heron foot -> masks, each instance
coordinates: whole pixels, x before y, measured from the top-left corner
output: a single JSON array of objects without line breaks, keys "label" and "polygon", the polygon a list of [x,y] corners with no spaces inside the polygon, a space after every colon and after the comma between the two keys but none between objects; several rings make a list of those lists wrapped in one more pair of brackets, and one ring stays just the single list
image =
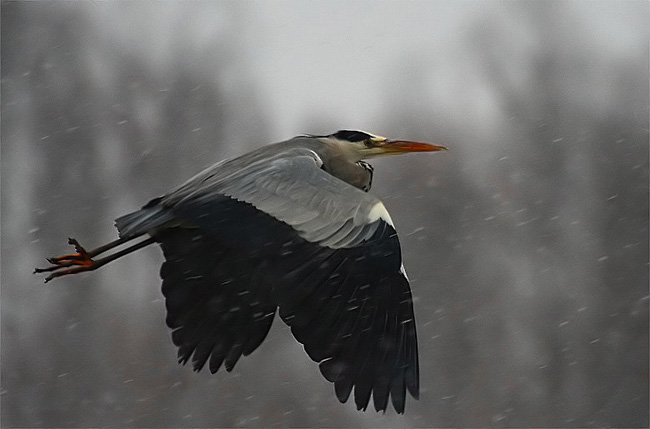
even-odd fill
[{"label": "heron foot", "polygon": [[89,271],[95,270],[108,263],[155,242],[153,237],[148,238],[126,248],[105,256],[94,259],[97,256],[124,244],[142,235],[141,234],[133,237],[123,237],[91,250],[87,250],[75,239],[69,238],[68,243],[74,247],[77,253],[57,257],[47,258],[51,266],[44,268],[35,268],[34,273],[43,273],[48,272],[52,273],[45,278],[46,283],[57,277]]},{"label": "heron foot", "polygon": [[[45,283],[57,277],[80,272],[85,271],[93,270],[95,263],[91,256],[77,240],[73,238],[68,238],[68,244],[73,245],[77,253],[65,255],[57,257],[46,258],[51,265],[51,266],[44,268],[35,268],[33,273],[39,273],[50,272],[52,273],[45,278]],[[66,269],[69,267],[74,267],[74,268]]]},{"label": "heron foot", "polygon": [[67,262],[74,261],[80,265],[87,261],[91,259],[87,251],[81,246],[77,240],[73,238],[68,238],[68,244],[73,245],[77,253],[58,257],[47,258],[47,261],[52,264],[59,265]]}]

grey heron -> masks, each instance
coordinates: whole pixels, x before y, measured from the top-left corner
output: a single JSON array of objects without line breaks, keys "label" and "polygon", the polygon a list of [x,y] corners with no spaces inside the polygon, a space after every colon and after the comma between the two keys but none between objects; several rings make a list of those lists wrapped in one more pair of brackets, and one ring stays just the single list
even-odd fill
[{"label": "grey heron", "polygon": [[[367,192],[371,187],[373,168],[363,160],[385,155],[446,150],[444,146],[401,140],[392,140],[360,131],[343,130],[329,135],[306,135],[265,146],[241,156],[215,164],[166,195],[151,200],[139,210],[116,219],[119,239],[87,252],[75,239],[68,240],[76,249],[76,253],[48,259],[51,265],[34,271],[50,273],[45,282],[57,277],[92,270],[156,241],[161,246],[165,259],[160,271],[167,312],[166,323],[172,330],[172,341],[178,348],[178,361],[184,364],[190,361],[197,372],[206,365],[213,374],[222,366],[230,372],[242,355],[250,355],[266,337],[277,312],[328,381],[334,383],[336,397],[345,403],[353,391],[357,409],[366,410],[372,394],[375,410],[385,412],[390,397],[397,413],[404,413],[406,390],[417,400],[419,393],[418,347],[411,291],[402,261],[400,245],[390,216],[381,201]],[[118,246],[133,242],[118,252]]]}]

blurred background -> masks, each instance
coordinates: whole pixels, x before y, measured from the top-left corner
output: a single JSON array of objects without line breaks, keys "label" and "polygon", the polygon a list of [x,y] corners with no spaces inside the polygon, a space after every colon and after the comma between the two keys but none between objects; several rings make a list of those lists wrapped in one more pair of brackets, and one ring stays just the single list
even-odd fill
[{"label": "blurred background", "polygon": [[[648,426],[648,105],[649,7],[646,1],[518,1],[435,1],[219,2],[2,2],[2,351],[1,422],[3,427],[99,427],[358,426],[365,427]],[[116,238],[113,219],[168,191],[213,162],[302,133],[326,134],[343,128],[362,129],[381,135],[428,141],[451,147],[446,153],[375,160],[374,193],[383,199],[397,226],[414,295],[420,346],[422,398],[408,401],[405,415],[357,412],[352,402],[344,405],[279,319],[264,344],[230,373],[198,373],[177,364],[159,288],[160,249],[152,246],[91,274],[59,279],[46,285],[31,270],[45,264],[45,257],[68,252],[67,236],[74,236],[90,248]]]}]

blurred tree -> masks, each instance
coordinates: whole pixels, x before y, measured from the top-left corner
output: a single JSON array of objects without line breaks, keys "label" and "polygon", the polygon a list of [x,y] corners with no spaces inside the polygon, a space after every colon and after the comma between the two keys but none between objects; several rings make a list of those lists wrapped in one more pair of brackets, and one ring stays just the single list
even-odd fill
[{"label": "blurred tree", "polygon": [[[647,426],[648,394],[647,360],[648,340],[647,269],[648,253],[648,92],[647,71],[635,57],[584,56],[593,42],[566,23],[572,15],[570,7],[537,3],[512,5],[510,21],[526,24],[527,38],[517,41],[517,28],[497,27],[497,22],[478,23],[468,35],[466,46],[472,54],[455,65],[457,75],[472,69],[464,85],[475,86],[478,106],[481,94],[489,94],[494,110],[490,128],[464,131],[475,123],[473,117],[455,116],[460,100],[452,108],[435,87],[447,84],[437,76],[428,75],[417,61],[405,60],[411,66],[399,70],[386,99],[408,107],[386,114],[386,129],[406,128],[417,138],[449,144],[454,160],[416,163],[403,159],[402,173],[387,190],[387,207],[397,206],[395,218],[411,217],[428,221],[413,231],[418,241],[408,243],[406,262],[419,273],[431,271],[430,278],[413,279],[420,328],[422,360],[433,360],[422,384],[432,390],[422,395],[435,402],[426,419],[442,426],[585,426],[600,425]],[[429,191],[402,208],[398,202],[404,183],[416,183],[424,176],[433,176]],[[607,98],[593,89],[608,84]]]}]

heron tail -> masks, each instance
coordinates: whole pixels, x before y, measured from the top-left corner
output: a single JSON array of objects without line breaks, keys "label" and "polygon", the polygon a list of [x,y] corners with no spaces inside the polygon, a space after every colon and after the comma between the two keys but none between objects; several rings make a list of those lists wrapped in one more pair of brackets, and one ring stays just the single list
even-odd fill
[{"label": "heron tail", "polygon": [[173,220],[174,216],[171,211],[159,205],[160,198],[157,198],[145,205],[142,209],[122,216],[115,220],[115,225],[119,232],[119,236],[124,238],[128,237],[137,236],[148,232]]}]

